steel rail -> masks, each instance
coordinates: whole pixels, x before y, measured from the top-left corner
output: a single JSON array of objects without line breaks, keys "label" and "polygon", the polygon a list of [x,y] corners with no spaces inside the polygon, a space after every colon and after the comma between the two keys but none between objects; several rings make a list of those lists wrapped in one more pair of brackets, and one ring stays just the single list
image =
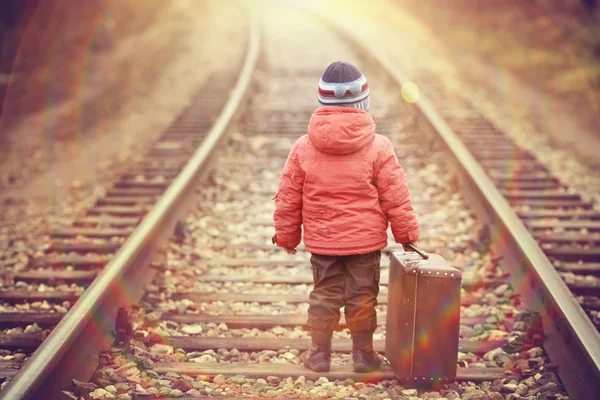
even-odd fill
[{"label": "steel rail", "polygon": [[61,373],[54,370],[59,366],[77,371],[78,359],[89,357],[88,353],[72,354],[76,342],[90,342],[95,345],[87,348],[105,348],[110,345],[117,307],[130,304],[138,299],[132,292],[123,294],[123,290],[140,291],[138,279],[142,279],[153,249],[160,245],[160,240],[169,236],[182,205],[193,190],[198,179],[204,173],[204,168],[214,154],[213,150],[221,140],[226,129],[240,105],[250,83],[258,59],[260,36],[257,19],[252,15],[249,25],[248,49],[238,80],[225,106],[204,140],[183,169],[108,264],[23,367],[0,394],[0,399],[40,399],[65,398],[59,391],[71,388],[63,386],[65,382],[55,382],[54,378]]},{"label": "steel rail", "polygon": [[[412,105],[419,116],[419,122],[425,128],[442,138],[466,187],[470,199],[478,203],[480,217],[490,220],[498,248],[502,249],[507,269],[514,268],[510,281],[514,284],[528,283],[527,293],[523,293],[531,305],[537,308],[543,315],[544,329],[548,343],[545,347],[551,358],[559,366],[559,373],[572,399],[592,399],[600,393],[600,334],[531,234],[494,183],[457,135],[425,97],[421,93],[418,101]],[[404,73],[373,43],[366,40],[355,31],[351,30],[343,19],[314,13],[320,18],[334,25],[336,29],[353,42],[366,54],[382,66],[399,86],[409,81]],[[577,352],[573,352],[573,345],[577,346]]]}]

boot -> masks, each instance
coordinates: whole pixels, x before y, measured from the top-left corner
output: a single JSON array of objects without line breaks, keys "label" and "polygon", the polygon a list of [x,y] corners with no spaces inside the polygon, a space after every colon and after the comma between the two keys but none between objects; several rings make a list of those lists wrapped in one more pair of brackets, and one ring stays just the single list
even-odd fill
[{"label": "boot", "polygon": [[372,339],[373,331],[352,332],[353,350],[354,372],[359,373],[365,373],[375,371],[380,369],[381,361],[378,355],[374,352],[373,348]]},{"label": "boot", "polygon": [[308,351],[305,353],[304,360],[304,366],[309,369],[315,372],[329,372],[331,360],[331,343],[332,331],[311,331],[312,344]]}]

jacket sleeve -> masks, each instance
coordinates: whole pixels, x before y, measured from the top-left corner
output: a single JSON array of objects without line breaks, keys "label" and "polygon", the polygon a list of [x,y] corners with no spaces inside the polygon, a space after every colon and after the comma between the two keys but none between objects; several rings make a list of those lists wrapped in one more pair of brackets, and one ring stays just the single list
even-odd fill
[{"label": "jacket sleeve", "polygon": [[295,247],[300,243],[301,237],[302,213],[302,200],[304,177],[304,173],[301,168],[298,160],[297,151],[298,144],[295,144],[289,154],[287,159],[280,179],[278,191],[275,196],[276,206],[274,218],[276,234],[272,241],[280,247]]},{"label": "jacket sleeve", "polygon": [[380,153],[375,165],[375,183],[378,189],[380,204],[391,225],[393,235],[397,243],[413,242],[417,240],[420,234],[418,224],[412,208],[411,195],[404,170],[399,164],[391,143],[386,137],[386,142],[383,149]]}]

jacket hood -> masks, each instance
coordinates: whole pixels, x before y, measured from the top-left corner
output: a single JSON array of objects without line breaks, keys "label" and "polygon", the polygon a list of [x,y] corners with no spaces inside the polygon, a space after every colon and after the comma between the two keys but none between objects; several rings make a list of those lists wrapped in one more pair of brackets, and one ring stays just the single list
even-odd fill
[{"label": "jacket hood", "polygon": [[326,153],[337,154],[348,154],[356,151],[371,143],[375,137],[375,122],[373,117],[366,111],[357,108],[333,106],[326,106],[317,109],[313,114],[310,120],[308,130],[308,136],[311,142],[318,148]]}]

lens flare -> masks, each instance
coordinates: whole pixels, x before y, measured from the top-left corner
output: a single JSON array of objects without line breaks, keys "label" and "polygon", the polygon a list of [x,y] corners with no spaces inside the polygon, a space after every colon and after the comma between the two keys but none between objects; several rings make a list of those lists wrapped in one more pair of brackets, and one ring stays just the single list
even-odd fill
[{"label": "lens flare", "polygon": [[419,90],[416,84],[410,81],[409,81],[402,84],[401,92],[404,99],[406,101],[410,103],[416,103],[419,99],[420,93],[419,95]]}]

